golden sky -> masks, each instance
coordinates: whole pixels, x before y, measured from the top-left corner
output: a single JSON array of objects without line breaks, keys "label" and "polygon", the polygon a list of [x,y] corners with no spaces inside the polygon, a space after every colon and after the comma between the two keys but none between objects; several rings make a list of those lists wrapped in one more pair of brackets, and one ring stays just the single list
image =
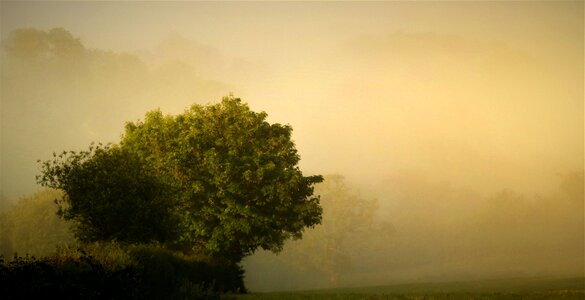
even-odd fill
[{"label": "golden sky", "polygon": [[[423,174],[428,177],[485,192],[513,188],[528,192],[540,192],[556,185],[556,173],[583,169],[583,2],[573,2],[182,2],[1,2],[1,34],[5,40],[13,29],[30,27],[46,30],[61,26],[80,39],[86,48],[128,54],[139,59],[157,79],[156,87],[131,83],[122,63],[111,71],[118,81],[107,90],[94,93],[74,87],[59,90],[47,80],[58,97],[43,100],[47,106],[75,96],[79,107],[92,106],[108,97],[115,115],[88,115],[78,124],[69,124],[83,129],[69,137],[55,127],[51,134],[35,137],[18,136],[24,141],[43,139],[67,142],[59,144],[47,141],[45,148],[14,162],[8,156],[26,143],[12,137],[17,133],[3,131],[3,157],[3,191],[13,197],[29,189],[35,161],[63,148],[81,147],[92,140],[116,141],[125,122],[141,117],[146,111],[159,107],[169,113],[178,113],[190,103],[212,102],[231,92],[249,102],[253,109],[266,111],[274,122],[288,123],[293,126],[304,169],[311,173],[343,173],[350,179],[363,184],[375,182],[405,170]],[[20,108],[17,98],[3,93],[5,123]],[[80,114],[72,108],[61,112],[60,118]],[[24,180],[28,181],[27,189],[10,190]],[[29,124],[9,123],[15,128],[26,128]]]}]

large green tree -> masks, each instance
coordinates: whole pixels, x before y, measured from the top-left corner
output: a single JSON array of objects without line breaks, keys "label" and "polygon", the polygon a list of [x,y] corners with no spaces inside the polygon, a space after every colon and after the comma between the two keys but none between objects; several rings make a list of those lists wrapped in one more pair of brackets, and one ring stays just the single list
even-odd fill
[{"label": "large green tree", "polygon": [[[175,247],[197,251],[236,262],[260,248],[275,251],[280,250],[287,239],[301,237],[303,230],[320,222],[322,213],[318,197],[313,196],[313,185],[323,180],[321,176],[303,176],[298,166],[299,156],[291,138],[292,130],[291,126],[267,123],[267,113],[251,111],[240,99],[229,96],[222,99],[221,103],[206,106],[194,105],[181,114],[165,116],[158,110],[147,113],[145,120],[127,124],[125,133],[119,145],[78,153],[71,153],[44,163],[39,183],[64,191],[64,215],[77,221],[80,234],[88,240],[135,240],[136,231],[129,231],[126,223],[135,224],[135,230],[147,232],[140,239],[162,240],[150,227],[157,228],[161,221],[173,226],[160,226],[164,242]],[[145,226],[141,221],[131,222],[128,217],[136,215],[150,221]],[[159,218],[152,218],[150,209],[164,207]]]}]

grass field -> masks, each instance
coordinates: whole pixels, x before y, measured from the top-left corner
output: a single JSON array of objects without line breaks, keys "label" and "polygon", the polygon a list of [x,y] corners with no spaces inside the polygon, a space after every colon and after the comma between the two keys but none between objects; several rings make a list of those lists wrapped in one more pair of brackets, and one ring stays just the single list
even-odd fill
[{"label": "grass field", "polygon": [[585,278],[539,278],[473,281],[466,282],[430,283],[419,283],[385,286],[303,291],[289,292],[255,293],[239,296],[238,299],[281,299],[285,300],[318,299],[330,299],[349,300],[366,299],[370,300],[395,299],[423,299],[427,300],[438,299],[478,299],[573,299],[585,300]]}]

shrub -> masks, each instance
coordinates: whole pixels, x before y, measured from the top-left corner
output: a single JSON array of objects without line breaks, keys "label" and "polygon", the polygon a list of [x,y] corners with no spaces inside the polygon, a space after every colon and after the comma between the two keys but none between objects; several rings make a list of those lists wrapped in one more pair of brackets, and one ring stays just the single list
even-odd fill
[{"label": "shrub", "polygon": [[246,291],[243,282],[243,270],[239,265],[216,261],[205,257],[186,256],[155,245],[132,245],[124,246],[117,244],[94,244],[85,246],[85,250],[61,249],[55,255],[38,259],[30,256],[20,257],[15,256],[11,261],[6,261],[0,255],[0,294],[5,299],[31,299],[43,297],[66,299],[219,299],[223,293],[241,293]]},{"label": "shrub", "polygon": [[116,271],[107,270],[93,257],[83,254],[76,259],[62,259],[56,256],[38,259],[34,257],[16,257],[8,263],[0,257],[0,293],[6,299],[37,299],[54,296],[63,299],[129,299],[134,298],[133,289],[138,281],[135,270],[130,267]]},{"label": "shrub", "polygon": [[179,293],[181,289],[205,291],[217,293],[222,292],[241,293],[246,291],[243,282],[243,270],[239,265],[216,260],[205,257],[186,256],[160,247],[138,245],[129,248],[129,252],[135,263],[145,295],[160,299],[165,297],[168,290],[179,294],[174,295],[172,299],[179,299],[183,296]]}]

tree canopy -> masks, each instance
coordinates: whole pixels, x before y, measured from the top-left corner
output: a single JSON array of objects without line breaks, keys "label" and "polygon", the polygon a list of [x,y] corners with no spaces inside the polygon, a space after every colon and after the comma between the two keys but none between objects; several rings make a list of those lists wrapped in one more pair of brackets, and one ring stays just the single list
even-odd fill
[{"label": "tree canopy", "polygon": [[322,211],[318,197],[313,195],[313,185],[324,180],[321,176],[304,176],[297,165],[300,159],[291,137],[292,127],[285,125],[267,123],[265,112],[255,113],[239,99],[231,96],[222,99],[221,103],[206,106],[194,105],[181,114],[174,116],[164,115],[158,110],[147,113],[144,120],[127,123],[125,132],[119,145],[90,147],[89,151],[65,152],[42,164],[42,173],[38,178],[39,184],[62,190],[64,194],[61,208],[64,217],[76,221],[78,237],[85,241],[112,240],[139,242],[153,240],[184,249],[188,249],[237,262],[259,248],[275,251],[280,250],[287,238],[300,238],[304,228],[320,224]]}]

